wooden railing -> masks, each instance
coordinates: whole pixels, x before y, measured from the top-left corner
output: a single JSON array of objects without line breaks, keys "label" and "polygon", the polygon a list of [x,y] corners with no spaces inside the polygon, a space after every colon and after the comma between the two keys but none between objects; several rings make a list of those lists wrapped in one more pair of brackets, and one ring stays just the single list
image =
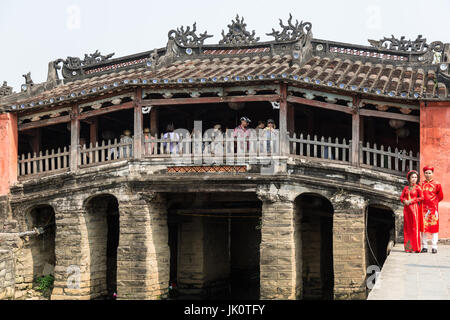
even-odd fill
[{"label": "wooden railing", "polygon": [[94,146],[91,142],[88,146],[84,145],[80,146],[80,149],[78,153],[78,163],[79,167],[85,167],[102,163],[115,161],[124,159],[128,159],[133,157],[132,147],[133,143],[132,140],[127,142],[118,142],[116,138],[114,141],[109,140],[107,141],[103,140],[100,145],[97,141]]},{"label": "wooden railing", "polygon": [[386,148],[382,145],[378,148],[375,142],[371,147],[368,141],[365,146],[360,142],[360,165],[371,169],[375,168],[380,170],[398,173],[399,172],[407,172],[410,170],[415,170],[420,171],[420,155],[418,152],[415,157],[412,151],[400,150],[397,148],[393,149],[389,146]]},{"label": "wooden railing", "polygon": [[254,134],[247,136],[237,135],[239,136],[223,136],[181,135],[174,134],[172,139],[162,134],[158,136],[145,138],[143,151],[144,157],[154,158],[179,156],[188,160],[190,156],[207,158],[210,157],[226,157],[224,158],[244,156],[243,157],[279,155],[279,148],[278,131],[271,136]]},{"label": "wooden railing", "polygon": [[346,139],[342,139],[340,143],[338,138],[333,139],[330,137],[326,138],[322,136],[319,140],[315,134],[312,138],[309,134],[305,137],[302,133],[298,136],[294,133],[292,137],[289,137],[289,146],[291,155],[308,158],[318,158],[323,160],[347,163],[351,162],[351,140],[347,143]]},{"label": "wooden railing", "polygon": [[[177,161],[188,164],[222,163],[227,164],[258,163],[256,159],[260,160],[270,156],[280,156],[280,145],[279,132],[275,131],[272,135],[259,134],[255,132],[248,136],[239,135],[235,138],[232,134],[211,136],[174,134],[171,139],[166,135],[146,136],[143,140],[143,157],[150,159],[162,158]],[[288,136],[289,152],[290,156],[313,159],[321,161],[352,164],[352,145],[351,140],[320,137],[300,134],[299,136],[295,134]],[[419,153],[414,156],[412,152],[395,148],[360,143],[359,152],[359,166],[396,174],[407,172],[412,169],[419,170]],[[116,139],[93,144],[79,146],[77,154],[78,160],[77,168],[83,168],[121,160],[134,158],[133,151],[133,140],[129,139],[121,142]],[[25,155],[20,155],[18,163],[18,177],[50,173],[56,173],[70,170],[70,147],[59,149]]]},{"label": "wooden railing", "polygon": [[29,153],[27,155],[23,154],[19,157],[18,166],[18,176],[33,175],[50,172],[57,172],[68,171],[70,162],[69,160],[70,154],[70,147],[65,147],[61,150],[59,147],[56,151],[53,148],[51,151],[47,150],[43,153],[41,150],[38,154],[34,153],[33,155]]}]

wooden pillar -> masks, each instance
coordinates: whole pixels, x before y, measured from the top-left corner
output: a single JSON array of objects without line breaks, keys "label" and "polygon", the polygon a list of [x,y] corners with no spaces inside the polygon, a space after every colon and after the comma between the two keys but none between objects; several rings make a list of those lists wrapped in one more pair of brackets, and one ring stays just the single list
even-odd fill
[{"label": "wooden pillar", "polygon": [[134,133],[133,154],[135,159],[140,159],[142,154],[142,145],[143,125],[143,121],[142,106],[141,102],[142,98],[142,88],[137,88],[135,92],[134,119]]},{"label": "wooden pillar", "polygon": [[98,117],[95,117],[91,119],[90,126],[90,144],[91,142],[93,146],[96,144],[94,143],[98,141]]},{"label": "wooden pillar", "polygon": [[159,134],[158,123],[158,108],[154,106],[153,105],[150,111],[150,127],[151,135],[153,136],[157,136],[155,135]]},{"label": "wooden pillar", "polygon": [[280,129],[279,127],[280,137],[280,155],[287,155],[289,152],[289,143],[287,133],[287,111],[288,107],[287,98],[287,84],[283,83],[280,86],[280,94],[281,96],[279,114],[279,123]]},{"label": "wooden pillar", "polygon": [[74,105],[72,108],[71,117],[71,137],[70,160],[70,170],[72,171],[76,171],[78,167],[78,151],[79,143],[80,129],[79,110],[78,105]]},{"label": "wooden pillar", "polygon": [[359,99],[354,97],[353,104],[355,106],[355,110],[352,114],[352,152],[351,157],[352,165],[355,166],[359,166],[360,149],[360,127],[361,117],[359,113]]}]

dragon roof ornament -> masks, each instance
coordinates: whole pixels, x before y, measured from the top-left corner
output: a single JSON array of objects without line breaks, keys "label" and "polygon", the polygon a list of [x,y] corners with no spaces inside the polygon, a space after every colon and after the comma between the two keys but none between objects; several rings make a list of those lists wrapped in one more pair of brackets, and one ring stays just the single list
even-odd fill
[{"label": "dragon roof ornament", "polygon": [[208,35],[206,31],[198,36],[196,33],[197,30],[195,21],[191,30],[190,26],[186,26],[186,31],[183,26],[174,30],[170,30],[168,33],[168,38],[175,41],[178,46],[185,47],[193,47],[202,46],[207,38],[213,37],[213,35]]},{"label": "dragon roof ornament", "polygon": [[92,54],[85,54],[83,60],[77,57],[67,57],[67,59],[58,59],[54,61],[54,65],[56,69],[61,69],[60,63],[63,63],[62,73],[65,78],[69,78],[78,75],[76,71],[71,70],[76,70],[102,63],[106,61],[112,57],[115,54],[113,53],[107,55],[103,55],[97,50]]},{"label": "dragon roof ornament", "polygon": [[279,19],[281,28],[282,26],[282,31],[276,31],[272,27],[272,32],[265,35],[274,36],[276,42],[285,42],[296,41],[301,39],[305,39],[307,35],[311,34],[312,24],[309,22],[305,22],[301,21],[300,24],[297,19],[294,25],[292,22],[292,16],[293,15],[289,14],[289,18],[287,21],[287,25],[284,25],[281,19]]},{"label": "dragon roof ornament", "polygon": [[391,38],[384,37],[383,39],[379,40],[368,40],[371,45],[378,49],[384,49],[416,53],[424,53],[428,51],[432,51],[439,52],[443,50],[445,45],[440,41],[436,41],[429,44],[426,43],[426,38],[422,38],[422,35],[418,35],[415,41],[409,40],[405,40],[405,36],[401,36],[399,40],[392,35],[391,34]]},{"label": "dragon roof ornament", "polygon": [[245,29],[247,25],[244,21],[244,16],[240,20],[238,15],[236,15],[236,21],[232,20],[232,23],[226,26],[230,29],[226,35],[223,29],[222,32],[223,39],[219,41],[219,44],[227,44],[231,45],[242,44],[253,44],[259,41],[260,37],[255,37],[255,33],[254,29],[251,33]]}]

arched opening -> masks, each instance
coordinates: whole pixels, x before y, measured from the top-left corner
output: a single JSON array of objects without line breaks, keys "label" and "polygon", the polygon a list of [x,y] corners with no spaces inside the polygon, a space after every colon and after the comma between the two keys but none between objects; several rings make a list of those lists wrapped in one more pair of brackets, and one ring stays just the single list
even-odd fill
[{"label": "arched opening", "polygon": [[333,299],[334,278],[333,265],[333,208],[331,203],[325,198],[316,194],[305,193],[296,198],[295,205],[296,203],[297,213],[301,215],[300,231],[301,235],[302,259],[303,299]]},{"label": "arched opening", "polygon": [[367,265],[377,265],[381,268],[386,260],[388,253],[393,245],[395,240],[395,217],[394,213],[390,208],[380,205],[369,205],[367,209],[366,226],[366,240],[367,244],[366,248],[366,257]]},{"label": "arched opening", "polygon": [[55,252],[55,238],[56,230],[54,209],[48,205],[44,205],[33,208],[29,213],[26,220],[28,230],[34,230],[38,233],[36,235],[30,236],[28,245],[31,250],[33,265],[33,281],[35,284],[39,284],[44,281],[46,286],[40,285],[42,293],[44,297],[50,297],[53,286],[54,270],[56,261]]},{"label": "arched opening", "polygon": [[87,229],[90,254],[89,268],[90,272],[90,280],[91,298],[106,299],[110,299],[117,290],[117,249],[119,241],[119,212],[117,199],[111,195],[99,195],[90,199],[86,205],[87,213],[85,221]]},{"label": "arched opening", "polygon": [[171,298],[176,299],[241,299],[252,300],[259,299],[260,249],[261,233],[259,228],[261,213],[261,203],[256,194],[234,193],[172,193],[167,195],[168,209],[169,244],[171,254],[170,263],[170,281],[173,287]]}]

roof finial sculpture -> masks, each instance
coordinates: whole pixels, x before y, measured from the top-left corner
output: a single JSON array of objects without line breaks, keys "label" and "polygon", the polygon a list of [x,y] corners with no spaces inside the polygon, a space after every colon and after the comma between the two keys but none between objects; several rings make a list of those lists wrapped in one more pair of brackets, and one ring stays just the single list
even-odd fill
[{"label": "roof finial sculpture", "polygon": [[232,20],[231,24],[227,25],[229,29],[228,33],[226,35],[223,29],[222,32],[223,39],[219,41],[219,44],[252,44],[258,42],[260,38],[255,36],[255,32],[253,29],[252,34],[246,30],[246,26],[247,26],[244,22],[244,16],[241,20],[237,14],[236,17],[236,21]]},{"label": "roof finial sculpture", "polygon": [[12,87],[11,87],[7,85],[7,81],[3,81],[3,85],[0,88],[0,97],[6,96],[12,94]]},{"label": "roof finial sculpture", "polygon": [[399,40],[392,35],[391,34],[391,38],[384,37],[383,39],[379,40],[368,40],[370,44],[378,49],[402,51],[409,52],[420,53],[424,53],[428,51],[443,51],[443,43],[439,41],[436,41],[429,44],[426,43],[426,38],[422,38],[422,35],[418,35],[415,41],[405,40],[405,36],[401,36]]},{"label": "roof finial sculpture", "polygon": [[279,19],[281,28],[283,28],[281,32],[276,30],[272,28],[272,32],[266,34],[275,38],[275,41],[283,42],[284,41],[296,41],[300,39],[305,38],[311,32],[312,24],[309,22],[305,22],[301,21],[299,24],[297,19],[295,24],[292,23],[292,16],[293,15],[289,14],[289,18],[286,25],[284,25],[281,19]]},{"label": "roof finial sculpture", "polygon": [[174,30],[170,30],[168,34],[168,38],[175,41],[177,45],[184,47],[193,47],[202,46],[204,42],[207,38],[213,37],[213,35],[208,35],[206,31],[198,36],[196,33],[196,23],[195,21],[191,30],[190,26],[186,26],[186,31],[183,26]]},{"label": "roof finial sculpture", "polygon": [[81,75],[83,73],[79,70],[85,67],[91,66],[107,61],[115,54],[113,53],[107,55],[103,55],[97,50],[92,54],[84,54],[84,61],[77,57],[67,57],[67,59],[58,59],[53,62],[56,69],[60,69],[62,68],[58,65],[62,62],[63,63],[62,74],[64,78],[69,78]]}]

